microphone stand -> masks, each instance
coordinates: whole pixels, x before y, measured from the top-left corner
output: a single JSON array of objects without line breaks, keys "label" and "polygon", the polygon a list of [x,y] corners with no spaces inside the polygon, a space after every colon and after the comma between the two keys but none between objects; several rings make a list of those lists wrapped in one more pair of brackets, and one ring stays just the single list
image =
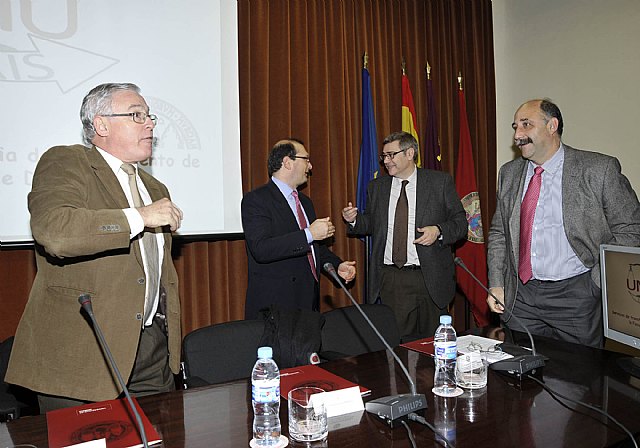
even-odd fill
[{"label": "microphone stand", "polygon": [[544,366],[546,358],[545,356],[537,354],[533,338],[528,328],[506,307],[504,303],[495,296],[466,266],[460,257],[455,257],[454,263],[460,267],[472,277],[478,285],[490,295],[494,299],[495,303],[501,306],[525,331],[529,338],[531,346],[531,354],[520,355],[504,360],[498,361],[489,365],[492,370],[514,373],[519,377],[530,372],[535,374],[535,370]]},{"label": "microphone stand", "polygon": [[346,288],[337,274],[333,265],[327,262],[323,266],[324,271],[328,273],[335,281],[337,281],[352,303],[385,346],[390,353],[401,368],[410,385],[411,394],[400,394],[383,397],[366,403],[365,408],[368,412],[376,415],[390,424],[399,418],[423,409],[427,408],[427,403],[425,395],[417,393],[415,384],[406,368],[400,359],[357,302]]},{"label": "microphone stand", "polygon": [[123,390],[127,400],[136,420],[144,448],[148,448],[148,444],[145,430],[141,418],[118,368],[101,330],[93,313],[90,294],[82,294],[78,297],[78,301],[91,320],[94,329],[104,353],[105,353],[112,368],[116,375],[118,381]]}]

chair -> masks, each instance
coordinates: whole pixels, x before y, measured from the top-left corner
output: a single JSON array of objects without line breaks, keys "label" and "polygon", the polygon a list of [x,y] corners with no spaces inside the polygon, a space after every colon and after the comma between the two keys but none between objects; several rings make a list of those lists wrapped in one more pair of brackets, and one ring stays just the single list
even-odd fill
[{"label": "chair", "polygon": [[7,370],[9,359],[11,352],[14,338],[13,336],[0,343],[0,422],[4,422],[19,418],[24,415],[33,415],[37,413],[36,396],[32,391],[18,386],[8,384],[3,381]]},{"label": "chair", "polygon": [[[323,313],[325,321],[321,331],[322,341],[320,357],[324,359],[335,359],[340,357],[353,356],[374,351],[385,350],[384,345],[359,312],[354,306],[348,306]],[[399,332],[393,311],[388,306],[380,304],[364,304],[360,306],[391,347],[397,346],[400,342]]]},{"label": "chair", "polygon": [[264,320],[239,320],[224,323],[216,324],[195,330],[186,335],[183,340],[183,374],[186,387],[193,387],[230,381],[249,377],[257,358],[257,350],[264,331]]}]

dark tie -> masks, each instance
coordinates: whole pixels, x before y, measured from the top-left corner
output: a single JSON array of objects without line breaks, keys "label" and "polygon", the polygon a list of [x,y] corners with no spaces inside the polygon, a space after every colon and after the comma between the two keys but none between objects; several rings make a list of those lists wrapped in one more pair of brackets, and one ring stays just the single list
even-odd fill
[{"label": "dark tie", "polygon": [[398,268],[402,268],[407,263],[407,249],[408,227],[408,201],[406,191],[406,185],[409,183],[408,180],[403,180],[399,197],[396,205],[393,229],[392,256],[392,261]]},{"label": "dark tie", "polygon": [[525,284],[533,277],[531,261],[531,253],[532,231],[535,213],[541,187],[541,176],[544,169],[539,166],[534,169],[534,174],[529,183],[527,191],[521,204],[520,217],[520,232],[519,255],[519,267],[518,271],[521,281]]},{"label": "dark tie", "polygon": [[[304,214],[302,208],[297,191],[293,189],[292,194],[295,200],[296,208],[298,219],[300,229],[304,229],[308,227],[308,224]],[[307,255],[308,260],[313,276],[316,281],[318,280],[314,258],[310,246]]]},{"label": "dark tie", "polygon": [[[147,272],[146,272],[148,287],[148,294],[145,299],[144,316],[143,326],[147,322],[153,310],[153,306],[155,295],[159,290],[159,256],[157,242],[155,234],[145,230],[142,237],[142,246],[144,251],[147,264]],[[136,177],[136,172],[134,166],[128,163],[123,163],[121,167],[123,171],[127,173],[129,177],[129,185],[132,195],[134,206],[137,208],[144,206],[137,184]]]}]

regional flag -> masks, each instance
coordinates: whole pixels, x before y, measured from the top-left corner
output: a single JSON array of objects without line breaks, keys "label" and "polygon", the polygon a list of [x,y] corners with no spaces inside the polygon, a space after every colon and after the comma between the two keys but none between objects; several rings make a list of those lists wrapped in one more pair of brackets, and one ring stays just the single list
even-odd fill
[{"label": "regional flag", "polygon": [[402,79],[402,130],[413,135],[418,143],[418,150],[417,167],[422,167],[419,147],[419,143],[417,121],[413,98],[408,77],[403,72]]},{"label": "regional flag", "polygon": [[[459,103],[459,141],[458,156],[455,179],[457,192],[465,209],[468,223],[468,232],[467,239],[456,248],[456,256],[460,257],[469,269],[483,284],[487,285],[487,265],[481,216],[480,201],[477,186],[470,134],[465,103],[464,92],[460,89],[458,93]],[[489,312],[486,300],[488,294],[466,273],[457,265],[457,282],[470,303],[476,324],[481,327],[489,324]]]},{"label": "regional flag", "polygon": [[441,170],[441,151],[438,137],[437,118],[435,106],[435,100],[433,92],[432,82],[429,77],[427,80],[427,102],[428,116],[426,136],[425,155],[425,168],[437,170]]},{"label": "regional flag", "polygon": [[358,171],[356,204],[359,211],[364,212],[366,204],[367,189],[368,183],[378,175],[377,146],[377,136],[370,81],[370,76],[367,68],[362,68],[362,137],[360,151],[360,157]]}]

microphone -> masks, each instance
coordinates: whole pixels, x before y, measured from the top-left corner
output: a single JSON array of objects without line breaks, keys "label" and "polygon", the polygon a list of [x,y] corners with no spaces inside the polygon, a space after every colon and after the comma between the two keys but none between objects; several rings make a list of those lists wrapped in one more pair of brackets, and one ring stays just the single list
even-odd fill
[{"label": "microphone", "polygon": [[323,266],[324,271],[340,284],[341,287],[368,324],[379,338],[401,368],[410,385],[411,394],[400,394],[388,396],[369,401],[365,405],[366,411],[376,415],[390,424],[399,418],[423,409],[427,409],[427,402],[424,394],[417,394],[415,384],[410,375],[406,367],[357,302],[346,288],[337,274],[334,267],[331,263],[327,262]]},{"label": "microphone", "polygon": [[97,336],[103,351],[107,356],[110,366],[115,373],[118,381],[124,392],[130,407],[135,417],[144,448],[148,448],[148,444],[145,430],[140,416],[136,407],[133,402],[128,389],[123,379],[96,319],[93,312],[91,298],[89,294],[83,293],[78,297],[78,301],[82,308],[90,318],[93,328]]},{"label": "microphone", "polygon": [[489,368],[496,371],[502,371],[515,374],[519,377],[530,372],[535,375],[536,369],[543,367],[547,358],[545,356],[537,354],[533,338],[528,328],[506,307],[504,303],[497,298],[466,266],[460,257],[455,257],[454,263],[460,267],[472,277],[478,285],[482,287],[494,300],[498,304],[523,328],[527,334],[529,338],[531,346],[531,354],[520,355],[504,360],[498,361],[489,365]]}]

